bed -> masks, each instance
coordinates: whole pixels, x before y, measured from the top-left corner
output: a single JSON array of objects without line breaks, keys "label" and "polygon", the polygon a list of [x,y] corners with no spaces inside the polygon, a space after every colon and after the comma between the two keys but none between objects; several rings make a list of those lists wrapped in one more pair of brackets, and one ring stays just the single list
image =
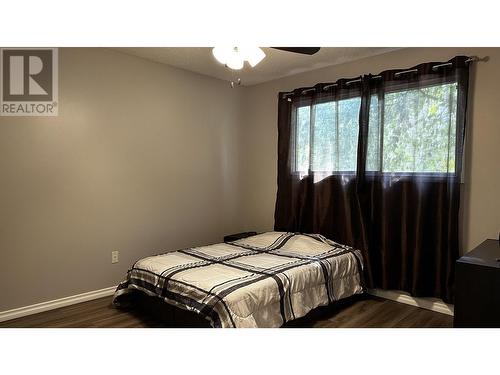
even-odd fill
[{"label": "bed", "polygon": [[334,302],[363,292],[363,261],[360,251],[335,242],[317,234],[304,234],[281,232],[267,232],[231,242],[179,250],[144,258],[136,262],[128,272],[126,280],[119,284],[113,298],[113,304],[118,307],[123,305],[127,295],[134,293],[145,294],[175,307],[192,312],[208,321],[211,327],[279,327],[292,320],[302,317],[316,307],[329,305]]}]

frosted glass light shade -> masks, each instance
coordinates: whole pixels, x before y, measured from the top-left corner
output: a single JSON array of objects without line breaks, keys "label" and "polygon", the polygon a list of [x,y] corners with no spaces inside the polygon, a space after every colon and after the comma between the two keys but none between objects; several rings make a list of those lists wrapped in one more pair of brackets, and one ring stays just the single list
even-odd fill
[{"label": "frosted glass light shade", "polygon": [[258,47],[214,47],[212,52],[217,61],[228,66],[230,68],[236,70],[243,69],[245,59],[253,68],[265,57],[265,53]]},{"label": "frosted glass light shade", "polygon": [[251,66],[252,67],[254,67],[266,56],[262,49],[258,47],[248,47],[240,49],[242,54],[243,54],[245,61],[246,59]]},{"label": "frosted glass light shade", "polygon": [[226,64],[229,68],[237,70],[242,69],[244,65],[244,61],[242,56],[238,49],[234,48],[233,50],[228,51],[226,58]]},{"label": "frosted glass light shade", "polygon": [[218,61],[223,64],[226,64],[228,52],[228,48],[220,47],[214,47],[212,51],[213,55],[216,59]]}]

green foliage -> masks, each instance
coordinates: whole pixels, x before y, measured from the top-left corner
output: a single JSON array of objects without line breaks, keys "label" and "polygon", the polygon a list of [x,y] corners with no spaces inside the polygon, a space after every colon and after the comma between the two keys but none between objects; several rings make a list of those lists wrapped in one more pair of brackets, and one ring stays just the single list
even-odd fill
[{"label": "green foliage", "polygon": [[[296,154],[297,171],[307,171],[310,164],[313,171],[352,171],[356,170],[359,110],[361,101],[359,97],[335,102],[331,101],[314,105],[312,113],[309,106],[299,107],[297,117]],[[311,128],[311,117],[313,125]]]},{"label": "green foliage", "polygon": [[[385,95],[383,110],[384,115],[382,148],[383,152],[382,165],[375,169],[388,172],[445,173],[449,171],[453,172],[455,168],[455,148],[456,126],[457,96],[457,84],[446,84],[390,93]],[[380,129],[381,125],[379,121],[370,121],[370,127]],[[376,143],[380,142],[380,138],[374,137],[368,142]],[[373,161],[370,165],[378,165]]]},{"label": "green foliage", "polygon": [[304,172],[308,171],[309,167],[310,145],[310,106],[298,107],[297,114],[296,139],[295,142],[296,170]]}]

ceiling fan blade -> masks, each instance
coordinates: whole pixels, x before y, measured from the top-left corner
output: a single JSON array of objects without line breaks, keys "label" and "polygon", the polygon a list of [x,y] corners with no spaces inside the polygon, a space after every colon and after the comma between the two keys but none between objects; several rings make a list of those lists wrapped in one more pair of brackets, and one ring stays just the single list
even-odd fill
[{"label": "ceiling fan blade", "polygon": [[297,53],[301,54],[312,55],[316,53],[320,50],[320,47],[271,47],[271,48],[285,51],[290,52]]}]

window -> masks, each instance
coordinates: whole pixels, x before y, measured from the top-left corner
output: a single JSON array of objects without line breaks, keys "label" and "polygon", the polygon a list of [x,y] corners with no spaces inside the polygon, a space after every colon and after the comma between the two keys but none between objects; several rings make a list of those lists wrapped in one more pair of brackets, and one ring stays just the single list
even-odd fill
[{"label": "window", "polygon": [[356,172],[359,113],[361,98],[356,97],[337,101],[328,101],[308,106],[297,107],[295,161],[295,171],[307,174],[309,169],[313,172]]},{"label": "window", "polygon": [[459,252],[460,215],[465,139],[467,125],[470,63],[476,58],[465,56],[457,56],[447,61],[433,61],[406,68],[385,70],[375,75],[371,73],[318,83],[310,87],[299,87],[291,91],[278,93],[278,111],[277,190],[274,217],[274,228],[281,231],[319,233],[362,250],[371,273],[370,281],[372,287],[394,286],[448,300],[453,299],[453,262]]},{"label": "window", "polygon": [[[457,93],[457,83],[449,83],[388,92],[372,96],[370,102],[366,170],[373,172],[409,174],[407,173],[432,174],[455,173]],[[361,97],[354,97],[348,99],[320,102],[310,105],[296,107],[294,162],[294,169],[303,176],[311,172],[329,175],[335,173],[356,173],[357,153]]]},{"label": "window", "polygon": [[367,162],[367,170],[388,173],[454,173],[455,167],[457,96],[457,83],[452,83],[387,93],[386,92],[380,109],[377,96],[371,97]]}]

